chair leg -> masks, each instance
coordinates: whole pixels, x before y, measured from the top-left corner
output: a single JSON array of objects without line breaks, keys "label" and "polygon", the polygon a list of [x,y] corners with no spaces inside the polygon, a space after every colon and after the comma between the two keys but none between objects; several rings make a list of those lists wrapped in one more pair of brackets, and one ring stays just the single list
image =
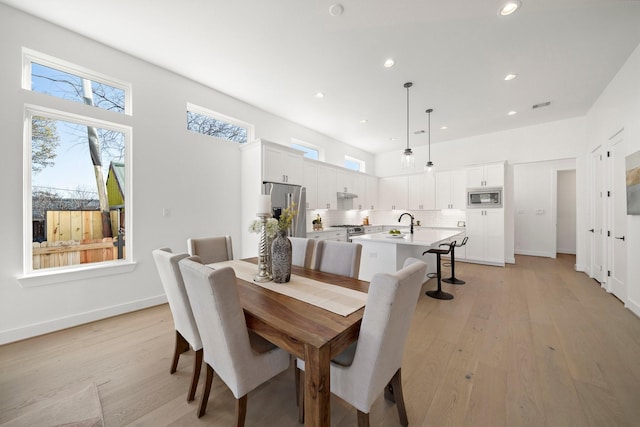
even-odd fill
[{"label": "chair leg", "polygon": [[207,363],[206,366],[206,379],[205,386],[199,407],[198,414],[198,418],[202,417],[205,414],[212,383],[214,372],[213,368]]},{"label": "chair leg", "polygon": [[187,400],[189,402],[194,400],[198,382],[201,370],[202,361],[203,357],[203,350],[202,349],[195,351],[195,357],[194,366],[191,385]]},{"label": "chair leg", "polygon": [[180,333],[176,329],[176,333],[175,346],[174,355],[170,372],[170,374],[176,373],[178,361],[181,354],[189,350],[189,344]]},{"label": "chair leg", "polygon": [[304,376],[305,372],[296,367],[296,374],[295,378],[296,382],[296,389],[298,408],[298,422],[303,425],[305,416],[304,413],[304,384],[305,380]]},{"label": "chair leg", "polygon": [[405,405],[403,396],[401,376],[401,369],[398,369],[391,380],[390,384],[391,384],[396,404],[401,425],[404,426],[408,426],[408,419]]},{"label": "chair leg", "polygon": [[357,412],[357,423],[358,427],[369,427],[370,423],[369,422],[369,415],[368,413],[364,413],[359,410]]},{"label": "chair leg", "polygon": [[246,393],[245,395],[236,400],[236,420],[235,427],[244,427],[247,407],[247,402],[248,396]]},{"label": "chair leg", "polygon": [[441,286],[441,263],[440,254],[438,253],[436,254],[437,262],[437,279],[438,287],[436,291],[427,291],[426,294],[431,297],[437,299],[445,300],[449,300],[453,299],[453,295],[442,291]]},{"label": "chair leg", "polygon": [[443,279],[441,280],[446,283],[458,285],[462,285],[466,283],[465,281],[456,278],[455,275],[455,246],[451,246],[451,277]]}]

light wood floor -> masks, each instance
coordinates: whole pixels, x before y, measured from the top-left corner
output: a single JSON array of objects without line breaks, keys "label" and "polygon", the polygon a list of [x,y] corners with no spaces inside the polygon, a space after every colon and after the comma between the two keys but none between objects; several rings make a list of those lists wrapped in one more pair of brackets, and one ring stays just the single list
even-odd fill
[{"label": "light wood floor", "polygon": [[[571,270],[576,258],[564,255],[557,259],[517,256],[517,264],[501,268],[457,263],[456,275],[468,283],[462,286],[444,284],[443,289],[456,295],[453,301],[438,301],[422,295],[419,302],[408,341],[403,368],[403,384],[410,426],[640,426],[640,320],[586,275]],[[139,425],[144,426],[231,426],[234,404],[232,395],[216,376],[205,417],[196,419],[196,402],[185,402],[193,361],[193,352],[183,354],[176,375],[168,374],[174,339],[172,316],[165,305],[0,347],[0,424],[36,407],[42,399],[91,382],[97,383],[107,426]],[[297,426],[292,369],[249,394],[246,426]],[[371,411],[372,426],[400,426],[395,408],[381,397]],[[332,426],[354,426],[356,421],[356,411],[334,396],[332,403]],[[435,280],[429,281],[424,288],[435,288]],[[195,399],[201,397],[201,384]]]}]

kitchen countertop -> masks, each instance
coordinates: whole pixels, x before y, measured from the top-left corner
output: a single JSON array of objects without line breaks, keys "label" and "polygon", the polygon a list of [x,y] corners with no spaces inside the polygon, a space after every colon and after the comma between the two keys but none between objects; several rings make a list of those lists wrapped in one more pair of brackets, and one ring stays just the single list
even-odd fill
[{"label": "kitchen countertop", "polygon": [[353,242],[364,243],[370,242],[401,245],[410,245],[428,247],[450,239],[462,233],[464,229],[459,230],[442,228],[438,229],[417,230],[412,234],[408,233],[400,237],[393,237],[387,232],[362,235],[352,237]]}]

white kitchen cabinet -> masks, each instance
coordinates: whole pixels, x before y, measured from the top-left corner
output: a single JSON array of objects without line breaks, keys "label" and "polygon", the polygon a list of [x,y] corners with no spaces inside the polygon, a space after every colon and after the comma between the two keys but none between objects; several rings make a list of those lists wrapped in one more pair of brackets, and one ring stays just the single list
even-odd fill
[{"label": "white kitchen cabinet", "polygon": [[275,144],[263,143],[262,152],[262,162],[263,182],[272,182],[299,185],[303,185],[304,166],[303,153],[297,150]]},{"label": "white kitchen cabinet", "polygon": [[303,185],[306,189],[306,210],[318,209],[318,196],[317,198],[318,190],[318,168],[317,164],[304,160],[303,179]]},{"label": "white kitchen cabinet", "polygon": [[396,176],[390,177],[380,178],[378,182],[378,192],[379,208],[383,210],[406,210],[408,206],[408,176]]},{"label": "white kitchen cabinet", "polygon": [[436,204],[435,209],[466,209],[466,175],[465,170],[454,170],[452,171],[447,171],[437,172],[435,177],[436,193]]},{"label": "white kitchen cabinet", "polygon": [[466,234],[468,238],[465,254],[465,259],[469,261],[473,261],[495,265],[504,265],[505,261],[504,236],[504,209],[493,208],[495,209],[470,209],[466,211]]},{"label": "white kitchen cabinet", "polygon": [[362,209],[372,210],[379,209],[378,195],[379,183],[379,179],[374,176],[366,175],[366,185],[364,193],[366,195],[362,204]]},{"label": "white kitchen cabinet", "polygon": [[356,194],[356,188],[357,178],[355,172],[347,170],[346,169],[342,170],[338,169],[336,172],[336,192],[340,192],[351,193]]},{"label": "white kitchen cabinet", "polygon": [[330,230],[316,231],[318,232],[307,233],[307,238],[313,239],[317,241],[322,240],[327,240],[340,241],[347,242],[347,234],[346,229],[328,229]]},{"label": "white kitchen cabinet", "polygon": [[408,209],[413,210],[431,210],[435,209],[435,178],[434,174],[425,173],[408,175]]},{"label": "white kitchen cabinet", "polygon": [[317,176],[317,209],[329,209],[333,210],[337,209],[336,170],[334,167],[322,165],[318,165]]},{"label": "white kitchen cabinet", "polygon": [[502,187],[504,184],[504,175],[505,173],[504,162],[496,163],[472,166],[467,168],[467,187],[471,188],[494,187]]}]

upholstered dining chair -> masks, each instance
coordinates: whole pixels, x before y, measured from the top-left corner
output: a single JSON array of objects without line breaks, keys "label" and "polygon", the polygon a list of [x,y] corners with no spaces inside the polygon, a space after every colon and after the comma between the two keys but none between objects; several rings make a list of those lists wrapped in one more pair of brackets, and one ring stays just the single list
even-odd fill
[{"label": "upholstered dining chair", "polygon": [[[401,424],[407,427],[408,421],[403,395],[401,380],[401,366],[404,348],[412,318],[426,275],[427,264],[414,258],[408,258],[402,269],[394,274],[377,273],[371,280],[366,304],[358,340],[330,362],[330,391],[356,408],[359,427],[369,426],[369,413],[374,402],[381,393],[385,390],[385,397],[395,401]],[[300,423],[304,420],[303,391],[304,374],[297,372],[296,379],[299,393]],[[296,369],[304,369],[304,361],[298,359]]]},{"label": "upholstered dining chair", "polygon": [[198,418],[205,414],[206,408],[213,379],[214,369],[236,398],[236,426],[243,426],[246,413],[248,393],[263,383],[287,369],[290,361],[289,354],[248,330],[236,285],[236,277],[233,269],[229,267],[214,269],[187,258],[180,261],[179,266],[183,276],[188,296],[202,339],[207,374],[205,387],[198,411]]},{"label": "upholstered dining chair", "polygon": [[174,322],[176,334],[174,355],[170,371],[171,375],[176,372],[180,355],[188,350],[190,345],[195,352],[195,358],[191,384],[187,399],[188,402],[194,399],[201,368],[203,354],[200,336],[191,308],[178,264],[180,260],[190,256],[186,253],[175,254],[168,248],[160,248],[152,252],[163,287],[165,291]]},{"label": "upholstered dining chair", "polygon": [[232,241],[229,235],[223,236],[196,238],[189,238],[187,241],[187,247],[189,255],[193,256],[194,255],[199,256],[202,260],[203,264],[208,264],[225,261],[232,260],[233,258]]},{"label": "upholstered dining chair", "polygon": [[325,272],[336,274],[353,278],[358,278],[359,273],[362,245],[358,243],[354,243],[325,240],[317,242],[315,253],[314,269]]},{"label": "upholstered dining chair", "polygon": [[298,237],[288,237],[292,245],[292,264],[296,266],[307,268],[312,268],[312,263],[313,259],[314,251],[316,244],[315,240],[313,239]]}]

